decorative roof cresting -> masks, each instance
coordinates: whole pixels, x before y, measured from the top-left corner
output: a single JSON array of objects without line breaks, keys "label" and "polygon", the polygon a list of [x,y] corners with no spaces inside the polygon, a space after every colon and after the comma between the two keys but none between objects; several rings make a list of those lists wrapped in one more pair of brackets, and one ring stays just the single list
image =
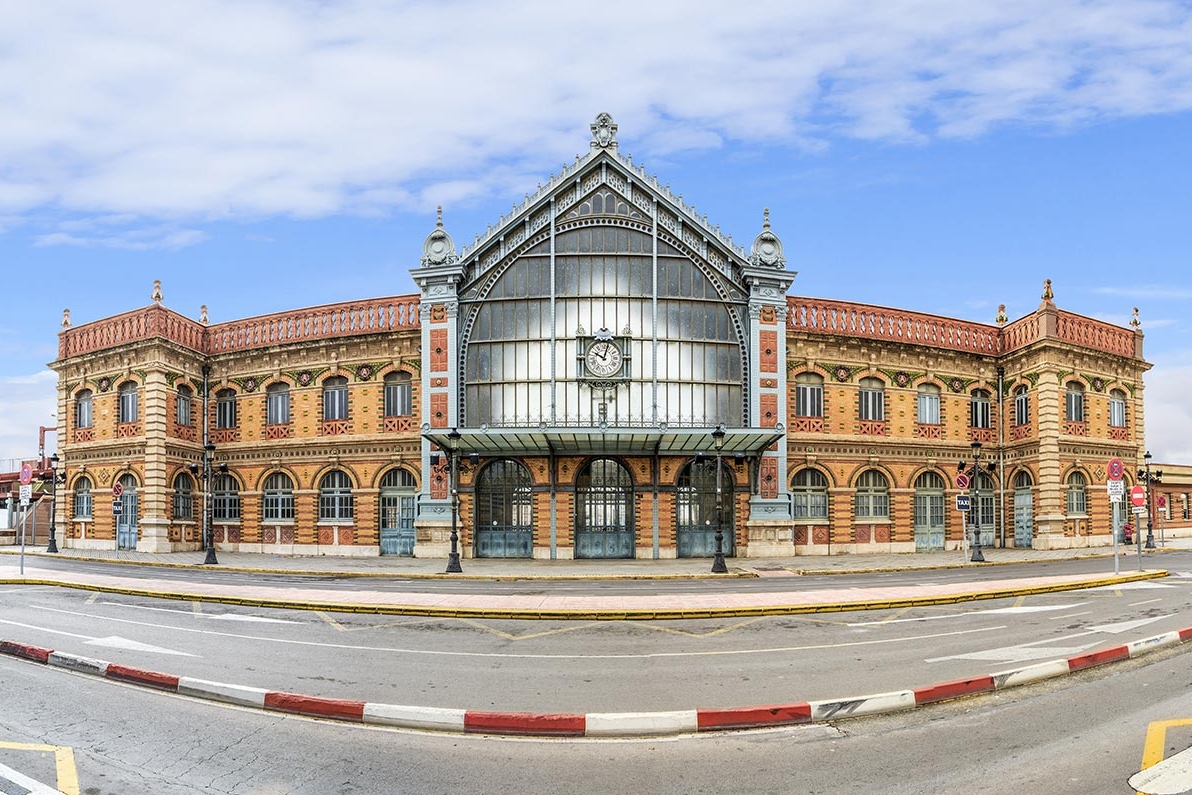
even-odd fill
[{"label": "decorative roof cresting", "polygon": [[591,147],[604,149],[617,147],[616,135],[618,127],[609,113],[601,112],[596,116],[595,120],[590,126],[592,137]]},{"label": "decorative roof cresting", "polygon": [[784,270],[787,261],[783,255],[783,247],[781,241],[771,230],[769,208],[764,208],[764,215],[763,230],[755,239],[752,245],[750,256],[750,263],[756,266],[766,266]]},{"label": "decorative roof cresting", "polygon": [[430,267],[455,263],[459,260],[453,240],[443,227],[442,212],[442,206],[438,206],[436,227],[426,239],[421,263],[423,267]]}]

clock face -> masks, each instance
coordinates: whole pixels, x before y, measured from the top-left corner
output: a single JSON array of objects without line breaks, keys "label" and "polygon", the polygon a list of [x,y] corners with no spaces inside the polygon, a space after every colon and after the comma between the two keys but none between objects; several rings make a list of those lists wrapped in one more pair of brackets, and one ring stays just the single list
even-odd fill
[{"label": "clock face", "polygon": [[622,354],[620,350],[613,342],[605,341],[597,341],[590,346],[587,352],[585,361],[588,372],[593,375],[601,377],[609,377],[618,373],[622,367]]}]

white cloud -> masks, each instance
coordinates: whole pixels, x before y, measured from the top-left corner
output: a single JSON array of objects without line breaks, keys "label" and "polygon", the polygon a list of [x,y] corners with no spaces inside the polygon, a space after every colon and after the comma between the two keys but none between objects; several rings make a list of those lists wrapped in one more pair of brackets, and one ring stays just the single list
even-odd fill
[{"label": "white cloud", "polygon": [[[50,207],[77,213],[125,213],[141,218],[204,218],[284,214],[307,217],[392,207],[421,209],[439,200],[463,201],[490,193],[506,171],[541,174],[543,163],[570,161],[576,134],[600,109],[610,111],[647,157],[683,149],[720,147],[727,139],[817,147],[836,135],[896,141],[975,136],[1006,123],[1058,128],[1112,118],[1192,109],[1192,12],[1185,3],[1151,0],[1123,3],[1064,0],[975,4],[936,0],[759,2],[745,8],[715,0],[605,0],[596,14],[590,5],[537,0],[422,3],[199,0],[183,3],[44,0],[0,6],[0,210],[11,216]],[[54,229],[42,244],[123,246],[127,240]],[[160,240],[155,245],[189,245],[186,229]]]},{"label": "white cloud", "polygon": [[33,244],[38,247],[61,246],[98,247],[138,251],[144,251],[157,249],[176,250],[199,244],[208,238],[207,234],[200,230],[169,227],[154,227],[126,229],[107,233],[79,234],[59,231],[38,236]]},{"label": "white cloud", "polygon": [[1145,377],[1145,419],[1147,444],[1157,463],[1186,463],[1192,460],[1192,402],[1188,398],[1192,390],[1192,349],[1169,354],[1155,363],[1155,367]]},{"label": "white cloud", "polygon": [[[43,370],[36,373],[0,378],[0,470],[11,471],[7,467],[15,460],[34,458],[38,451],[38,428],[42,426],[52,427],[56,425],[56,396],[57,374],[49,370]],[[46,455],[57,449],[54,435],[47,432]]]}]

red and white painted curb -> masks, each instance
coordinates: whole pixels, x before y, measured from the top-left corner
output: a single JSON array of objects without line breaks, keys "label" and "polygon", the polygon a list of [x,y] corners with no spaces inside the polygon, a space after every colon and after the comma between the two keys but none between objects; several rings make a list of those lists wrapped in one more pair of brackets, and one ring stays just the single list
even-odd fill
[{"label": "red and white painted curb", "polygon": [[913,689],[846,698],[726,709],[699,709],[659,712],[552,714],[483,711],[396,705],[314,696],[215,682],[140,669],[0,639],[0,654],[158,690],[238,705],[320,718],[444,732],[551,737],[644,737],[809,724],[912,709],[939,702],[1007,689],[1135,657],[1192,639],[1192,627],[1096,651],[1001,672]]}]

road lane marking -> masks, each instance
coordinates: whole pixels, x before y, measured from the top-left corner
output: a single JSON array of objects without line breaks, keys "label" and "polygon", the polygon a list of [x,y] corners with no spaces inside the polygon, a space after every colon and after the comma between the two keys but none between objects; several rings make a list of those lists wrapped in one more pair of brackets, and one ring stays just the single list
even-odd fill
[{"label": "road lane marking", "polygon": [[1192,718],[1153,722],[1149,723],[1139,772],[1127,780],[1131,787],[1148,795],[1178,795],[1192,791],[1192,749],[1187,749],[1167,759],[1164,758],[1167,729],[1174,727],[1192,725]]},{"label": "road lane marking", "polygon": [[1083,651],[1096,644],[1097,640],[1074,646],[1060,646],[1046,645],[1087,637],[1101,633],[1118,634],[1135,629],[1170,616],[1160,616],[1152,618],[1093,626],[1080,632],[1065,636],[992,649],[981,650],[961,654],[925,659],[927,663],[954,660],[966,660],[1020,662],[1039,659],[1047,656],[1067,657]]},{"label": "road lane marking", "polygon": [[845,626],[856,627],[945,619],[971,618],[983,615],[1003,615],[1026,614],[1040,612],[1051,612],[1059,610],[1064,610],[1086,604],[1082,602],[1072,604],[1060,605],[1026,606],[991,609],[934,616],[927,616],[899,619],[886,619],[875,621],[850,623]]},{"label": "road lane marking", "polygon": [[0,619],[0,624],[4,624],[82,640],[84,644],[168,654],[172,655],[193,657],[198,656],[190,653],[162,648],[115,636],[101,638],[74,633],[8,620]]},{"label": "road lane marking", "polygon": [[[1007,629],[1008,625],[1002,625],[896,638],[800,646],[685,652],[665,652],[638,654],[585,655],[573,654],[516,654],[433,650],[341,644],[260,636],[157,624],[48,608],[40,609],[74,616],[194,634],[318,648],[445,657],[503,658],[518,659],[637,659],[764,654],[903,643],[911,643],[947,637],[953,637]],[[89,640],[87,636],[0,619],[0,623]]]},{"label": "road lane marking", "polygon": [[[143,605],[137,605],[115,602],[99,602],[98,604],[125,608],[178,614],[211,620],[222,620],[267,623],[292,624],[301,624],[305,622],[281,619],[246,614],[224,613],[210,614],[201,611],[199,602],[195,602],[193,610],[184,610]],[[38,609],[48,609],[41,606],[30,605]]]},{"label": "road lane marking", "polygon": [[1130,603],[1127,607],[1136,607],[1157,602],[1162,602],[1162,599],[1152,599],[1150,600],[1145,600],[1140,602]]},{"label": "road lane marking", "polygon": [[60,792],[64,795],[79,795],[78,777],[72,748],[68,746],[58,746],[39,744],[17,743],[0,741],[0,748],[12,750],[30,751],[40,753],[53,753],[55,759],[56,777],[56,788],[53,792]]}]

